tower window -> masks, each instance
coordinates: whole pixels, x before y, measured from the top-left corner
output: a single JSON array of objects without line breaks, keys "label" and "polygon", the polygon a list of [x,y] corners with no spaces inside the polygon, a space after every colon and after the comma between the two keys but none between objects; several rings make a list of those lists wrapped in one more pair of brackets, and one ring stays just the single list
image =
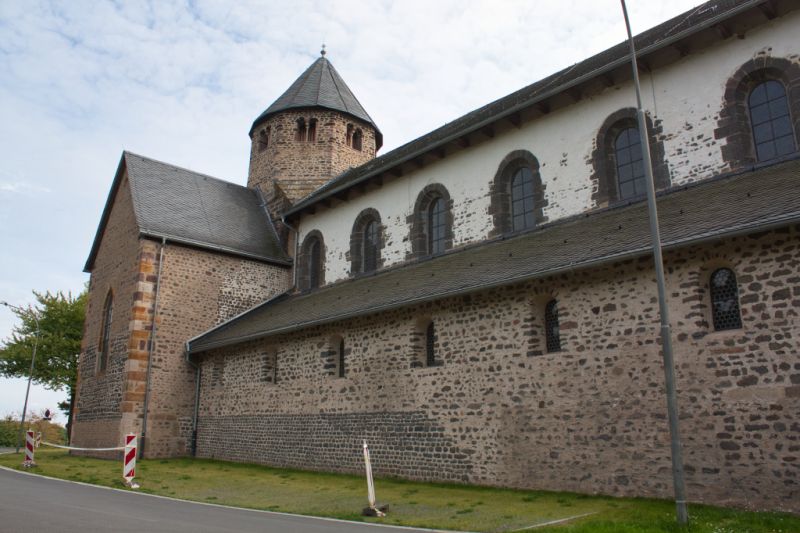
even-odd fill
[{"label": "tower window", "polygon": [[307,139],[306,137],[307,142],[316,142],[316,135],[317,119],[313,118],[309,120],[309,124],[307,134]]},{"label": "tower window", "polygon": [[725,268],[721,268],[712,273],[710,279],[710,291],[713,325],[715,330],[719,331],[723,330],[738,329],[742,327],[741,317],[738,296],[738,288],[735,274],[731,269]]},{"label": "tower window", "polygon": [[758,161],[765,161],[793,153],[795,149],[794,135],[785,90],[783,84],[775,80],[769,80],[759,84],[751,91],[748,101],[754,143]]},{"label": "tower window", "polygon": [[646,184],[642,150],[640,136],[638,128],[627,128],[620,132],[615,141],[615,152],[619,199],[630,199],[646,195]]},{"label": "tower window", "polygon": [[347,124],[346,133],[346,144],[348,147],[352,147],[352,146],[354,127],[352,124]]},{"label": "tower window", "polygon": [[306,141],[307,129],[306,123],[304,118],[298,118],[297,121],[297,126],[295,138],[296,141],[302,142]]},{"label": "tower window", "polygon": [[355,150],[362,151],[362,137],[363,135],[361,129],[355,129],[352,138],[352,146]]},{"label": "tower window", "polygon": [[270,135],[271,130],[269,126],[260,131],[258,137],[258,148],[259,152],[266,150],[269,145]]},{"label": "tower window", "polygon": [[546,347],[549,353],[561,351],[561,343],[559,327],[559,321],[557,305],[557,301],[554,299],[547,303],[545,307],[545,327]]}]

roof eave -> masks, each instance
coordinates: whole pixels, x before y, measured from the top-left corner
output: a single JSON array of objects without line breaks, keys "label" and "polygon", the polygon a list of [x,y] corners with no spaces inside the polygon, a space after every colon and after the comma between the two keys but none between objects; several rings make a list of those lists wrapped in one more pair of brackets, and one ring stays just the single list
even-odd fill
[{"label": "roof eave", "polygon": [[[488,125],[508,117],[526,108],[565,92],[575,86],[603,75],[630,62],[630,56],[626,54],[605,65],[538,95],[496,113],[474,124],[468,125],[441,139],[425,145],[419,149],[376,169],[353,181],[331,189],[317,196],[312,195],[305,201],[301,201],[286,212],[285,216],[291,218],[320,201],[357,185],[417,158],[424,154],[448,144],[465,135],[473,133]],[[636,55],[640,58],[671,45],[681,40],[714,26],[724,20],[740,14],[761,4],[765,0],[750,0],[655,43],[638,49]],[[645,32],[637,35],[634,39],[640,38]],[[439,128],[422,137],[435,133]],[[621,45],[617,44],[608,49]],[[382,156],[387,157],[391,152]],[[500,101],[507,96],[495,101]]]}]

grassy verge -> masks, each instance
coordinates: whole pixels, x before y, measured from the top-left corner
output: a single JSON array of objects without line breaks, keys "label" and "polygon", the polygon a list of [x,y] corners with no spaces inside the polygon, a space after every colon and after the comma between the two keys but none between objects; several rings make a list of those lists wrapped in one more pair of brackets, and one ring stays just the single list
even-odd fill
[{"label": "grassy verge", "polygon": [[[672,501],[599,497],[567,493],[527,491],[409,482],[391,479],[376,479],[378,502],[390,504],[390,514],[384,519],[365,519],[359,515],[366,502],[366,486],[363,478],[345,475],[316,473],[206,460],[182,458],[178,459],[140,461],[137,465],[137,479],[143,492],[196,501],[275,511],[421,527],[492,532],[514,531],[553,520],[589,513],[595,514],[562,525],[542,528],[535,531],[567,533],[635,533],[688,531],[694,533],[787,533],[800,531],[800,517],[777,513],[756,513],[696,505],[690,507],[692,523],[686,531],[675,526]],[[44,475],[124,489],[121,479],[121,462],[70,456],[64,451],[41,450],[36,453],[37,466],[33,471]],[[21,470],[22,454],[0,455],[0,465]]]}]

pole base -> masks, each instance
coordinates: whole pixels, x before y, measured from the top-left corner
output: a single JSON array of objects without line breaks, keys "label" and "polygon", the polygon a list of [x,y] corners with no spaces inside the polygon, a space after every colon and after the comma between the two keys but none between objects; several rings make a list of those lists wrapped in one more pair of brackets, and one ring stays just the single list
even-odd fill
[{"label": "pole base", "polygon": [[365,507],[362,511],[362,516],[380,517],[384,517],[388,511],[388,503],[383,505],[376,505],[376,507]]},{"label": "pole base", "polygon": [[38,465],[33,461],[24,461],[21,465],[25,468],[30,468],[35,467]]},{"label": "pole base", "polygon": [[128,480],[129,479],[125,479],[124,483],[128,488],[135,489],[139,489],[141,486],[132,479]]}]

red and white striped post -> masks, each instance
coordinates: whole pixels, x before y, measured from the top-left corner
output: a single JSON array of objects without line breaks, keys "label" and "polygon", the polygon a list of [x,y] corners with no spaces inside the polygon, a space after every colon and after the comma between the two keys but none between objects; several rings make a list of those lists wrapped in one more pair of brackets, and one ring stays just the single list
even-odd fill
[{"label": "red and white striped post", "polygon": [[125,480],[126,484],[132,488],[139,488],[139,485],[134,482],[137,450],[137,438],[135,434],[127,434],[126,436],[124,454],[123,458],[124,462],[123,467],[123,477]]},{"label": "red and white striped post", "polygon": [[33,430],[28,430],[26,433],[26,438],[25,459],[22,465],[24,467],[31,467],[36,465],[34,458],[35,437]]}]

